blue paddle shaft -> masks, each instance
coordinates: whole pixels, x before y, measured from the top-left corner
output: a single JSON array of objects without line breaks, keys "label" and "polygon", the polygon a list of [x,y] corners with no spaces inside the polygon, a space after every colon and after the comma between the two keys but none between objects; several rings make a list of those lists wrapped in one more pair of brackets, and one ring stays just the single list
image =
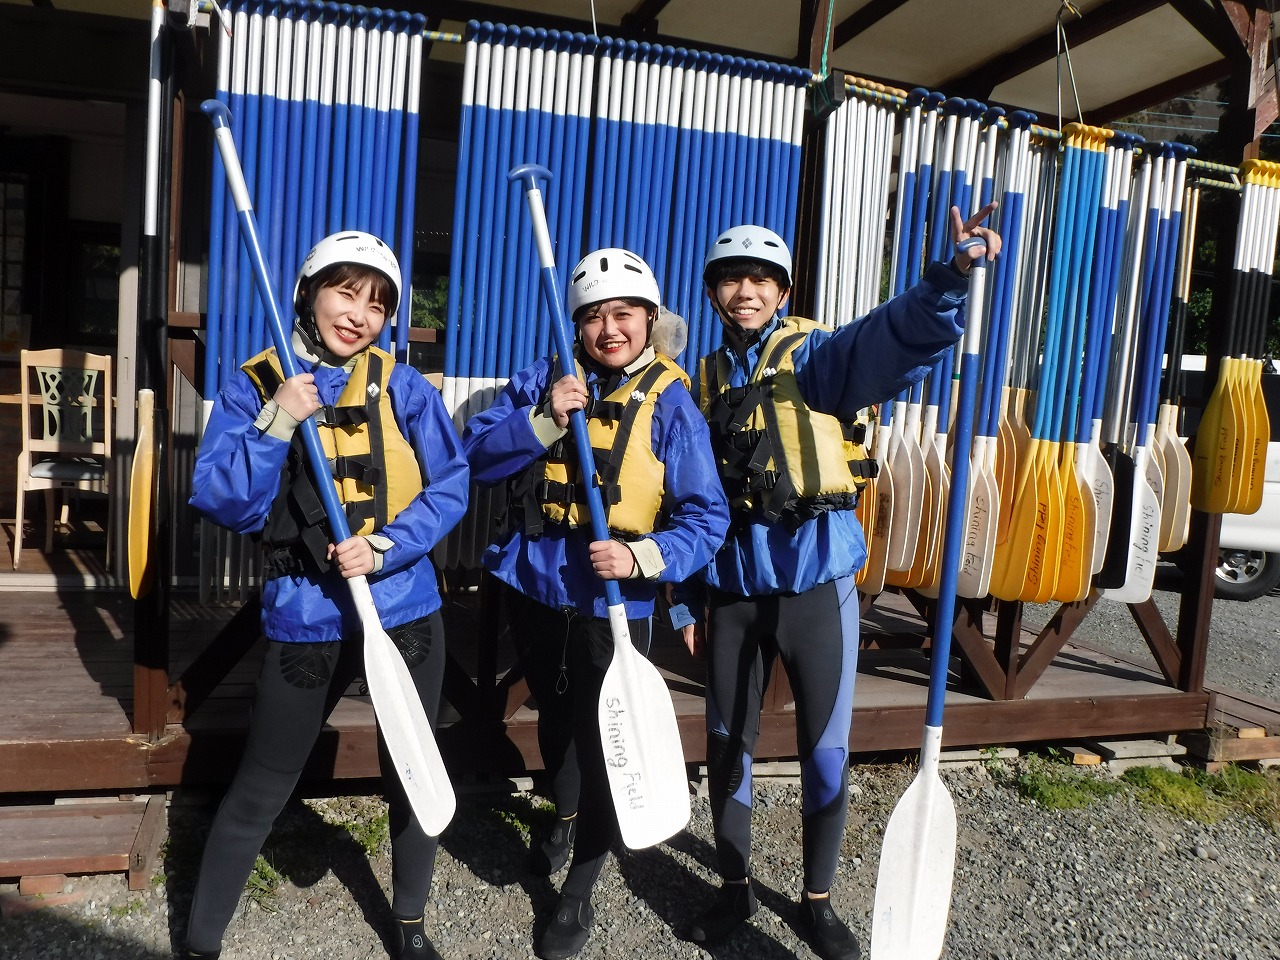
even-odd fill
[{"label": "blue paddle shaft", "polygon": [[[526,164],[512,168],[507,180],[523,182],[532,220],[541,268],[542,291],[552,316],[552,329],[561,366],[566,372],[573,369],[572,331],[562,298],[541,194],[537,185],[538,178],[549,180],[552,175],[548,169],[538,164]],[[584,411],[576,410],[570,415],[570,422],[577,449],[581,472],[586,486],[593,540],[600,541],[610,539]],[[617,580],[605,579],[606,603],[612,607],[623,603]]]},{"label": "blue paddle shaft", "polygon": [[[954,442],[950,493],[947,507],[938,597],[933,630],[930,678],[925,722],[928,727],[941,727],[953,625],[960,556],[964,541],[964,528],[978,371],[977,351],[981,333],[986,261],[982,257],[971,266],[960,376],[960,388],[953,432]],[[969,238],[956,246],[960,251],[985,244],[980,238]]]},{"label": "blue paddle shaft", "polygon": [[[227,106],[216,100],[205,100],[200,107],[211,119],[215,132],[215,140],[221,155],[240,223],[241,231],[259,293],[265,307],[269,329],[285,376],[291,378],[300,372],[282,316],[267,264],[261,247],[258,227],[231,132],[231,115]],[[340,543],[352,537],[346,516],[340,504],[315,422],[311,417],[299,424],[309,464],[322,499],[335,543]]]}]

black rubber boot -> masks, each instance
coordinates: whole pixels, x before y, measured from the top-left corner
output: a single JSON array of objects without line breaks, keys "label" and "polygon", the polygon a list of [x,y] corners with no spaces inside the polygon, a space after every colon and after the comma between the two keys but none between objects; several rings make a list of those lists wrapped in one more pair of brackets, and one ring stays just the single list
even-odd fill
[{"label": "black rubber boot", "polygon": [[577,820],[576,816],[568,818],[557,818],[555,825],[547,838],[533,846],[530,852],[530,869],[536,876],[550,876],[560,871],[569,860],[572,844],[576,835]]},{"label": "black rubber boot", "polygon": [[720,887],[711,906],[693,922],[689,930],[689,939],[696,943],[713,943],[724,939],[758,911],[759,905],[751,883],[725,883]]},{"label": "black rubber boot", "polygon": [[536,952],[542,960],[564,960],[577,954],[586,944],[594,918],[594,911],[589,902],[579,897],[562,895],[558,904],[556,914],[538,942]]},{"label": "black rubber boot", "polygon": [[859,960],[861,953],[858,943],[852,932],[835,913],[829,898],[813,898],[802,896],[799,908],[799,929],[817,955],[824,960]]},{"label": "black rubber boot", "polygon": [[396,927],[398,951],[394,956],[399,960],[443,960],[425,933],[424,918],[420,917],[414,920],[396,919]]}]

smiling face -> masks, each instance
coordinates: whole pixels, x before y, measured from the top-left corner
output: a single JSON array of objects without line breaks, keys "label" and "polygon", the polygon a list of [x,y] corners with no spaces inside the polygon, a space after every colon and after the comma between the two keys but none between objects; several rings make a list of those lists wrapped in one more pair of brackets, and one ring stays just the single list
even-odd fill
[{"label": "smiling face", "polygon": [[639,357],[647,345],[652,308],[643,302],[617,299],[586,306],[580,311],[577,324],[580,338],[589,357],[599,365],[611,370],[622,370]]},{"label": "smiling face", "polygon": [[714,288],[708,288],[708,295],[719,309],[720,314],[740,329],[746,331],[758,330],[764,327],[787,301],[790,291],[781,287],[776,279],[763,275],[762,271],[744,270],[733,272],[719,279]]},{"label": "smiling face", "polygon": [[358,276],[353,278],[340,277],[338,283],[319,287],[314,296],[313,310],[317,331],[325,348],[334,355],[345,360],[364,350],[378,338],[386,321],[382,284]]}]

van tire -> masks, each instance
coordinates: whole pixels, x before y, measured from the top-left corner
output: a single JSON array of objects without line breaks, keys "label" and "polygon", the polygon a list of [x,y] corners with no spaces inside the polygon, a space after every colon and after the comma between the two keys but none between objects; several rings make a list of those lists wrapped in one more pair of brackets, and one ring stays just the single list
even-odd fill
[{"label": "van tire", "polygon": [[1280,583],[1280,554],[1236,549],[1222,549],[1219,553],[1219,559],[1215,572],[1215,594],[1218,598],[1241,601],[1250,601],[1266,595]]}]

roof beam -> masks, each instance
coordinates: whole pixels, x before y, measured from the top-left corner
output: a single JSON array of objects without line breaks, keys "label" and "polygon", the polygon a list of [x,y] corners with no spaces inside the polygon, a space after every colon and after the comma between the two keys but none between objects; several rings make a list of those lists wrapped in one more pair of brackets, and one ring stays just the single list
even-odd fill
[{"label": "roof beam", "polygon": [[831,5],[821,0],[803,0],[798,21],[797,52],[794,63],[807,65],[815,75],[821,75],[824,53],[829,58],[832,48],[827,48],[828,31],[831,26],[833,13]]},{"label": "roof beam", "polygon": [[[472,20],[536,27],[588,34],[596,30],[613,38],[632,39],[686,48],[691,42],[687,39],[639,30],[626,24],[616,24],[600,21],[593,27],[592,21],[525,10],[518,10],[501,4],[471,0],[398,0],[397,7],[404,11],[438,17],[444,20],[465,22]],[[697,41],[697,49],[711,53],[720,53],[748,58],[759,58],[758,52]]]},{"label": "roof beam", "polygon": [[671,0],[639,0],[634,9],[622,17],[621,24],[625,27],[637,30],[647,34],[656,34],[658,27],[658,17]]},{"label": "roof beam", "polygon": [[832,49],[838,49],[852,40],[891,13],[905,5],[906,0],[871,0],[865,5],[835,26],[832,35]]},{"label": "roof beam", "polygon": [[[1002,83],[1054,58],[1057,54],[1057,26],[1022,46],[1006,52],[971,72],[945,80],[938,86],[959,96],[975,97],[984,100],[989,99],[993,90]],[[1077,47],[1167,4],[1169,0],[1127,0],[1127,2],[1113,2],[1090,12],[1087,16],[1064,23],[1067,47]]]},{"label": "roof beam", "polygon": [[1199,89],[1227,78],[1232,73],[1232,61],[1225,58],[1214,62],[1089,111],[1088,122],[1104,126],[1113,121],[1174,98],[1187,92]]},{"label": "roof beam", "polygon": [[1212,4],[1199,0],[1170,0],[1170,5],[1180,15],[1207,41],[1215,47],[1222,56],[1229,59],[1248,56],[1245,40],[1238,31],[1229,14],[1217,3]]}]

